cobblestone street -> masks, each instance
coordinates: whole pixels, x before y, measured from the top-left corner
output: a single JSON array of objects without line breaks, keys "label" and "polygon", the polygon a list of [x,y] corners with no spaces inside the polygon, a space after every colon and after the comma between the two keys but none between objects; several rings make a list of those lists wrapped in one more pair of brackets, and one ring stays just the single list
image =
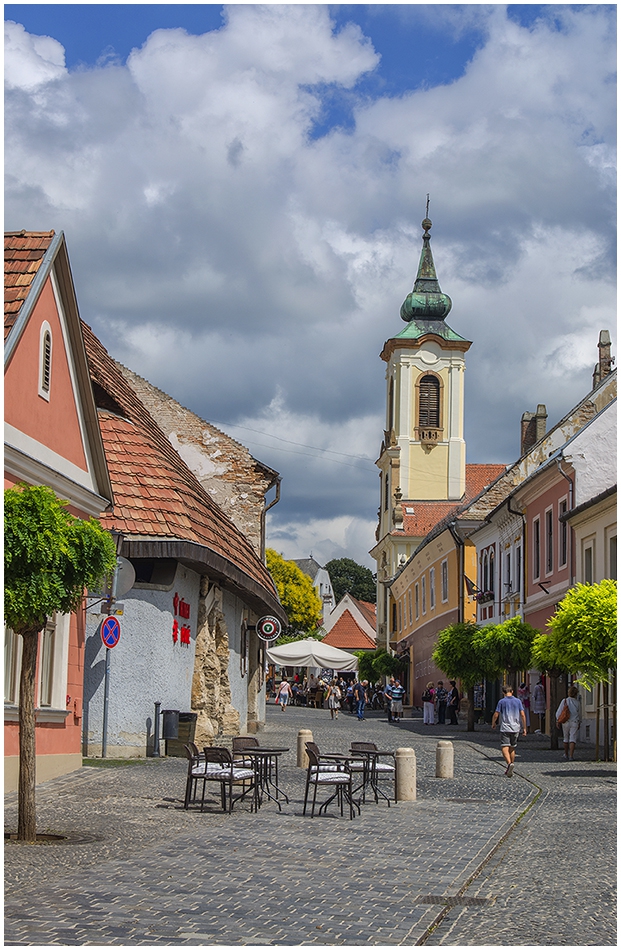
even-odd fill
[{"label": "cobblestone street", "polygon": [[[182,810],[186,761],[166,758],[119,768],[89,768],[38,787],[38,831],[68,835],[63,843],[32,846],[5,843],[5,943],[9,945],[351,945],[522,945],[615,946],[616,765],[592,762],[593,750],[579,746],[575,763],[567,763],[539,735],[520,740],[515,777],[506,779],[495,733],[483,726],[468,735],[464,727],[424,727],[419,717],[392,726],[374,713],[362,724],[344,712],[332,723],[327,710],[288,709],[284,714],[271,705],[261,743],[288,746],[291,751],[283,758],[280,779],[292,802],[282,812],[267,802],[255,816],[244,802],[230,816],[221,814],[213,793],[206,813]],[[304,774],[295,764],[298,729],[310,728],[322,751],[346,750],[353,739],[372,740],[381,748],[414,747],[417,756],[418,800],[411,803],[362,805],[362,814],[351,821],[332,808],[327,817],[302,817]],[[455,741],[455,778],[435,779],[435,749],[439,737]],[[16,830],[16,797],[5,796],[5,829]]]}]

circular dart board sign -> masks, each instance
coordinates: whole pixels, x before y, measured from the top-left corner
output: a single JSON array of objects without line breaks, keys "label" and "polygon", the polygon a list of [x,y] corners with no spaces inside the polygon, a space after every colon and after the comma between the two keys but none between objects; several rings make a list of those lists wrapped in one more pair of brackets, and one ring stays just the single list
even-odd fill
[{"label": "circular dart board sign", "polygon": [[282,632],[282,626],[280,622],[277,618],[270,616],[266,616],[257,621],[256,626],[256,632],[259,638],[264,641],[270,643],[278,639]]}]

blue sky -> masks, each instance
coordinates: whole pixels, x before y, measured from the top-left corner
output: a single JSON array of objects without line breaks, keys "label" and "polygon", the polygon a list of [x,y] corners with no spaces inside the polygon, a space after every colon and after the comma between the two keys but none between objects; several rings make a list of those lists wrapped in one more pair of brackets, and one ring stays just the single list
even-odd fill
[{"label": "blue sky", "polygon": [[365,563],[374,539],[378,476],[375,465],[384,426],[384,341],[401,330],[398,310],[416,275],[426,194],[431,193],[432,245],[441,286],[454,302],[448,323],[471,342],[466,375],[468,461],[512,463],[519,451],[519,416],[543,401],[554,424],[589,390],[599,329],[615,330],[616,134],[616,8],[611,5],[269,5],[7,5],[5,9],[6,228],[65,231],[82,315],[115,357],[209,420],[218,423],[283,475],[282,501],[270,512],[270,541],[288,557],[349,555]]}]

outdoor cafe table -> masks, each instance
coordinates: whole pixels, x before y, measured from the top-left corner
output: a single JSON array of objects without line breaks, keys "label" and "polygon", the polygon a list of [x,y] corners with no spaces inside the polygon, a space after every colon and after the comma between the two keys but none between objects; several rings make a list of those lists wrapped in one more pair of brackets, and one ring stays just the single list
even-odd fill
[{"label": "outdoor cafe table", "polygon": [[[252,759],[254,764],[256,788],[256,799],[258,807],[262,804],[264,794],[271,800],[276,802],[281,811],[281,805],[279,799],[280,795],[289,805],[289,797],[278,787],[278,757],[290,749],[284,747],[270,748],[256,746],[243,750],[243,757]],[[270,786],[275,793],[270,792]]]},{"label": "outdoor cafe table", "polygon": [[380,757],[385,756],[394,756],[394,753],[384,750],[357,750],[351,750],[351,755],[360,757],[365,759],[365,768],[363,774],[363,780],[360,786],[355,791],[362,791],[362,800],[364,803],[366,790],[369,786],[373,792],[376,804],[380,795],[390,805],[390,799],[379,786],[378,779],[378,771],[377,767]]},{"label": "outdoor cafe table", "polygon": [[[362,790],[364,795],[364,788],[367,783],[368,764],[368,760],[363,752],[352,751],[347,753],[329,752],[320,752],[320,760],[331,759],[338,763],[362,762],[363,768],[363,780],[360,786],[355,791]],[[331,795],[321,807],[329,805],[337,795],[338,791]],[[363,802],[365,797],[362,797]]]}]

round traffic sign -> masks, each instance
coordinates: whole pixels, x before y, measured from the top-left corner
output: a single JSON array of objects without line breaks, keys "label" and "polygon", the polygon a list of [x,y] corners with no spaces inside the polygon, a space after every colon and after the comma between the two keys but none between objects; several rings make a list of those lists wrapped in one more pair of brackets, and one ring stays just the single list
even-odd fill
[{"label": "round traffic sign", "polygon": [[278,638],[283,630],[280,622],[277,618],[270,616],[266,616],[257,621],[256,626],[256,631],[259,638],[266,642],[272,642]]},{"label": "round traffic sign", "polygon": [[105,646],[110,649],[114,647],[118,644],[121,634],[120,623],[116,617],[110,616],[105,619],[101,627],[101,637]]}]

